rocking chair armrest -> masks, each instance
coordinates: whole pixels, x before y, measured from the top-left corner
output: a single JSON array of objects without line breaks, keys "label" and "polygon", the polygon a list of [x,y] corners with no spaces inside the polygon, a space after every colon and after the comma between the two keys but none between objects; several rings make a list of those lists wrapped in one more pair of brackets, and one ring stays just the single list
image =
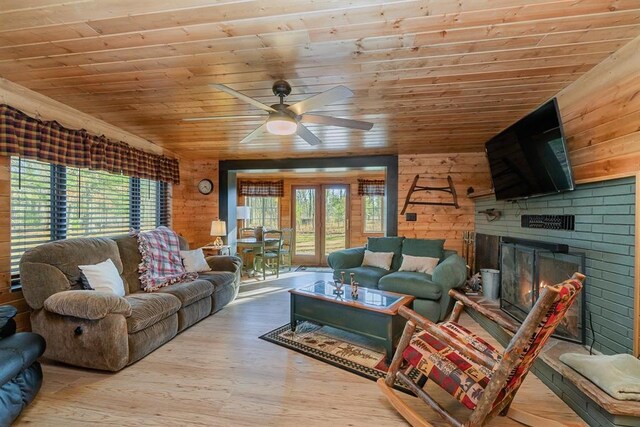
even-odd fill
[{"label": "rocking chair armrest", "polygon": [[404,306],[399,309],[399,314],[406,318],[439,340],[444,342],[455,350],[477,363],[491,370],[492,370],[496,364],[495,360],[481,352],[472,348],[466,346],[466,344],[452,337],[439,328],[439,327],[428,319],[415,312],[407,307]]},{"label": "rocking chair armrest", "polygon": [[470,299],[458,290],[453,289],[449,291],[449,295],[467,307],[471,308],[508,331],[514,334],[518,331],[518,327],[513,323],[501,316],[500,316],[483,306]]}]

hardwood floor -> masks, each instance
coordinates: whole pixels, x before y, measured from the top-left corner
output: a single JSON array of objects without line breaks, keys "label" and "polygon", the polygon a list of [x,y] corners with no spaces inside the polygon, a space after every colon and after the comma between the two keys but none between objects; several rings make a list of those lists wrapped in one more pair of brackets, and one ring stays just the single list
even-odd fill
[{"label": "hardwood floor", "polygon": [[[282,275],[280,279],[244,285],[236,301],[221,311],[187,330],[139,362],[115,374],[78,369],[49,362],[43,363],[45,379],[42,390],[30,407],[26,409],[16,425],[32,424],[68,427],[93,424],[126,426],[143,425],[205,425],[209,426],[282,425],[385,426],[406,425],[403,420],[391,407],[373,382],[273,344],[259,339],[260,335],[289,321],[289,288],[306,284],[318,279],[330,278],[328,274],[295,272]],[[513,404],[539,415],[578,425],[580,420],[568,407],[536,378],[530,374]],[[437,415],[415,398],[401,396],[436,425],[444,425]],[[444,406],[459,413],[467,410],[439,390],[429,389]],[[493,420],[492,425],[509,426],[520,424],[504,418]],[[480,332],[484,332],[466,316],[462,322]]]}]

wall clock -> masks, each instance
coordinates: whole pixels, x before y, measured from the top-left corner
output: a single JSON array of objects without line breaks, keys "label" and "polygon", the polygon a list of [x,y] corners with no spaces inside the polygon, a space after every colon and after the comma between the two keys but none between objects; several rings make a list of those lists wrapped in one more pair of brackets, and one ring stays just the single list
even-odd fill
[{"label": "wall clock", "polygon": [[202,179],[198,184],[198,189],[201,194],[206,195],[210,194],[213,190],[213,184],[211,180],[207,179]]}]

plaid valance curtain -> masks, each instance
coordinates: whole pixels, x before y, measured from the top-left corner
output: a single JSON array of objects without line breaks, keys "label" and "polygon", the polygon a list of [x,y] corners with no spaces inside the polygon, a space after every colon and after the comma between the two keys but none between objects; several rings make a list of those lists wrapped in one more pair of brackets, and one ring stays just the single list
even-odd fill
[{"label": "plaid valance curtain", "polygon": [[385,196],[385,180],[372,180],[358,179],[358,195],[378,195]]},{"label": "plaid valance curtain", "polygon": [[176,184],[179,184],[179,164],[177,160],[160,155],[153,154],[134,148],[123,142],[110,140],[103,136],[96,136],[83,129],[75,130],[66,128],[55,121],[44,121],[31,117],[8,105],[0,104],[0,155],[28,158],[71,167],[84,168],[103,171]]},{"label": "plaid valance curtain", "polygon": [[242,180],[239,184],[239,193],[241,196],[284,197],[284,185],[283,180],[277,181],[246,181]]}]

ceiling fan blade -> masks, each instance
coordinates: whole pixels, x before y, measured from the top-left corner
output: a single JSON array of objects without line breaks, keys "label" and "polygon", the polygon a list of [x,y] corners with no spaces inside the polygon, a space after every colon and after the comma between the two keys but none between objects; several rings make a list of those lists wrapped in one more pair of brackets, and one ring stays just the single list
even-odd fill
[{"label": "ceiling fan blade", "polygon": [[211,84],[210,86],[233,96],[258,108],[271,112],[275,112],[276,110],[269,106],[248,96],[229,87],[221,84]]},{"label": "ceiling fan blade", "polygon": [[369,122],[349,119],[345,119],[328,116],[312,114],[305,114],[301,117],[301,121],[305,123],[309,123],[333,126],[365,130],[369,130],[373,127],[373,123]]},{"label": "ceiling fan blade", "polygon": [[187,122],[209,121],[212,120],[222,120],[241,119],[245,119],[264,118],[266,115],[229,115],[225,116],[214,116],[204,117],[184,118],[180,121]]},{"label": "ceiling fan blade", "polygon": [[294,112],[295,114],[300,115],[308,111],[312,111],[325,105],[330,104],[349,97],[353,96],[353,92],[346,87],[340,85],[319,94],[315,95],[288,107],[288,109]]},{"label": "ceiling fan blade", "polygon": [[249,142],[259,136],[263,134],[266,130],[266,122],[260,126],[246,136],[245,137],[244,139],[240,141],[240,144],[243,144]]},{"label": "ceiling fan blade", "polygon": [[306,142],[313,146],[317,145],[321,143],[321,140],[307,128],[305,126],[300,123],[298,123],[297,131],[297,135],[304,139]]}]

